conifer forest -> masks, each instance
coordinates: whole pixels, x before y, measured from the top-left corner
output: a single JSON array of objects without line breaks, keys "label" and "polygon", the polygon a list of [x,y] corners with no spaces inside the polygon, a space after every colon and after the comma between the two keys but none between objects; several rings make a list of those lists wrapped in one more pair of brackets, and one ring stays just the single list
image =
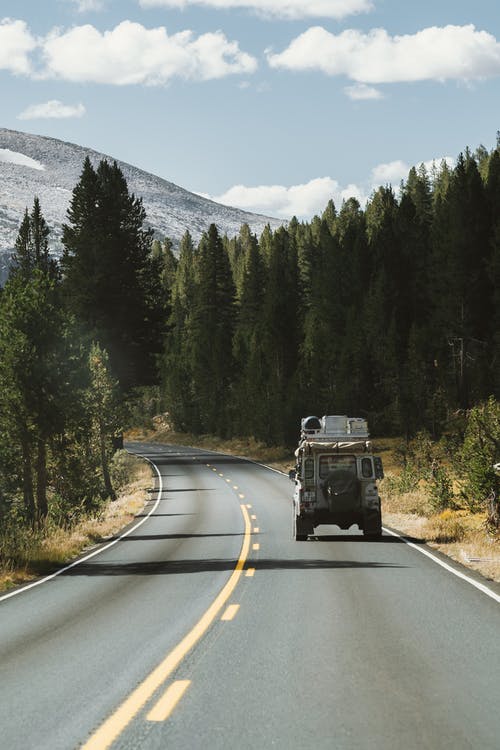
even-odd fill
[{"label": "conifer forest", "polygon": [[222,436],[252,436],[268,444],[294,445],[302,415],[347,414],[368,418],[372,434],[410,437],[423,429],[436,439],[446,430],[451,416],[500,396],[500,145],[490,152],[483,147],[460,154],[453,169],[443,163],[429,172],[422,166],[412,170],[398,190],[382,185],[362,208],[354,197],[336,207],[331,200],[322,214],[305,223],[293,219],[274,233],[268,226],[258,238],[244,224],[236,238],[223,237],[212,224],[196,245],[187,230],[175,253],[169,238],[152,240],[141,200],[130,194],[119,166],[103,161],[95,168],[87,159],[73,193],[63,233],[64,252],[59,263],[49,255],[49,230],[37,197],[22,217],[10,274],[0,296],[0,516],[4,525],[40,525],[51,512],[65,518],[94,509],[103,498],[114,496],[110,468],[117,436],[130,421],[131,403],[150,388],[159,394],[159,405],[177,430]]}]

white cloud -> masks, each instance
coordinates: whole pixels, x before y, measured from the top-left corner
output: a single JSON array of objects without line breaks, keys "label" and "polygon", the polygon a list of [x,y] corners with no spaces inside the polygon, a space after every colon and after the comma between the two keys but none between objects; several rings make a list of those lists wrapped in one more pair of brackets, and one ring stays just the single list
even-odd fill
[{"label": "white cloud", "polygon": [[335,35],[320,27],[312,27],[294,39],[284,51],[278,54],[267,53],[270,67],[294,70],[319,70],[331,76],[342,75],[359,82],[373,84],[409,81],[454,79],[464,81],[492,77],[500,74],[500,45],[494,36],[485,31],[477,31],[473,25],[459,26],[449,25],[445,27],[429,27],[414,34],[391,37],[384,29],[375,29],[366,33],[351,29]]},{"label": "white cloud", "polygon": [[340,191],[338,182],[327,177],[313,179],[307,183],[288,187],[277,185],[250,187],[239,185],[233,186],[223,194],[212,198],[217,202],[250,211],[283,218],[291,218],[294,214],[298,218],[310,218],[315,214],[323,211],[330,198],[340,195]]},{"label": "white cloud", "polygon": [[17,74],[28,74],[31,69],[29,54],[36,46],[36,41],[28,29],[27,24],[21,20],[14,20],[7,18],[0,20],[0,69],[5,69]]},{"label": "white cloud", "polygon": [[39,119],[51,119],[78,118],[83,116],[86,111],[84,105],[80,103],[76,105],[67,105],[57,100],[51,100],[44,103],[31,105],[18,115],[18,119],[24,120]]},{"label": "white cloud", "polygon": [[[321,215],[331,198],[339,209],[344,201],[355,197],[364,208],[372,192],[382,185],[393,184],[398,187],[400,182],[407,179],[411,167],[401,160],[395,160],[388,163],[382,163],[374,167],[366,181],[359,185],[351,183],[343,188],[337,180],[327,177],[313,179],[306,183],[288,187],[280,185],[261,185],[253,188],[243,185],[235,185],[221,195],[213,196],[203,193],[196,194],[223,204],[249,211],[285,219],[289,219],[294,215],[300,220],[309,220],[315,215]],[[424,162],[426,168],[431,175],[434,165],[438,167],[444,159],[451,168],[455,162],[450,156]]]},{"label": "white cloud", "polygon": [[16,152],[9,149],[0,148],[0,163],[8,163],[28,167],[40,171],[45,169],[44,165],[38,161],[19,152]]},{"label": "white cloud", "polygon": [[289,19],[297,19],[309,17],[316,18],[322,17],[340,19],[350,15],[370,11],[373,7],[373,0],[139,0],[139,4],[144,8],[163,7],[181,9],[194,5],[217,9],[235,9],[239,8],[251,10],[265,16]]},{"label": "white cloud", "polygon": [[[397,160],[387,163],[381,163],[372,169],[370,178],[372,189],[387,184],[398,185],[402,180],[406,181],[411,166],[401,160]],[[450,168],[454,168],[455,161],[451,156],[446,156],[437,159],[433,159],[418,163],[417,168],[422,162],[428,173],[431,174],[434,168],[439,168],[443,161],[447,163]]]},{"label": "white cloud", "polygon": [[382,185],[398,183],[402,180],[407,178],[410,168],[406,163],[400,160],[395,160],[395,161],[380,164],[373,168],[371,174],[371,182],[374,187]]},{"label": "white cloud", "polygon": [[73,3],[79,13],[85,13],[91,11],[99,11],[103,9],[103,4],[102,0],[69,0],[69,2]]},{"label": "white cloud", "polygon": [[76,26],[65,32],[56,29],[43,41],[43,51],[46,67],[42,75],[46,78],[55,77],[72,82],[89,82],[122,85],[134,84],[163,85],[176,76],[197,80],[206,80],[219,78],[236,73],[252,74],[258,66],[255,58],[240,50],[237,42],[228,40],[222,32],[206,33],[196,38],[189,29],[170,36],[164,27],[148,29],[138,23],[123,21],[113,29],[102,33],[91,25]]},{"label": "white cloud", "polygon": [[358,83],[352,86],[345,87],[344,91],[351,100],[378,100],[383,98],[383,95],[381,91],[375,88],[362,83]]}]

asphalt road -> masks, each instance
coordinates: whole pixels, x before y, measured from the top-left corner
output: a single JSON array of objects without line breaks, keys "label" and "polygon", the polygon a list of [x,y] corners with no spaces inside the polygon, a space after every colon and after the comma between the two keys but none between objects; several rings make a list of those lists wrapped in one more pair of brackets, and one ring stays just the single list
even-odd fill
[{"label": "asphalt road", "polygon": [[500,587],[488,584],[496,600],[397,538],[386,533],[380,541],[366,541],[361,534],[324,527],[315,541],[291,541],[291,483],[284,476],[243,460],[193,449],[134,444],[131,449],[146,455],[156,464],[154,488],[140,528],[45,583],[0,600],[0,749],[5,750],[137,749],[215,750],[260,748],[352,750],[406,748],[497,750],[500,746]]}]

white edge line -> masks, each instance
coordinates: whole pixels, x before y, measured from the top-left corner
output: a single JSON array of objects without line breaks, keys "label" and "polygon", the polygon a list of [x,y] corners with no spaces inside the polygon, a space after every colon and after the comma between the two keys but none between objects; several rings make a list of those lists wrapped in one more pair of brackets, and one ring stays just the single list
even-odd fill
[{"label": "white edge line", "polygon": [[413,549],[429,558],[449,572],[461,579],[467,582],[491,598],[498,603],[500,603],[500,596],[485,585],[477,581],[469,576],[443,561],[427,549],[423,547],[408,541],[404,537],[388,528],[382,527],[383,531],[402,540],[406,544]]},{"label": "white edge line", "polygon": [[[401,535],[382,526],[384,531],[398,538],[407,545],[426,556],[455,576],[467,582],[483,593],[491,598],[498,603],[500,603],[500,596],[485,585],[477,581],[444,562],[427,549],[412,543],[407,540]],[[244,457],[224,453],[202,448],[197,449],[215,454],[232,456],[260,466],[268,470],[286,477],[288,476],[286,473],[255,460]],[[181,446],[184,447],[189,447],[193,448],[195,446]]]},{"label": "white edge line", "polygon": [[[426,548],[410,542],[398,533],[385,527],[382,527],[385,532],[400,539],[406,544],[413,549],[424,555],[457,577],[465,581],[477,589],[491,598],[498,603],[500,603],[500,595],[493,591],[487,586],[469,576],[443,561]],[[246,460],[286,477],[288,476],[286,473],[251,459]]]},{"label": "white edge line", "polygon": [[52,574],[26,585],[14,591],[0,597],[0,602],[25,592],[51,580],[71,569],[85,562],[110,548],[139,528],[153,513],[157,508],[160,502],[163,490],[163,485],[161,475],[157,467],[152,461],[142,454],[132,454],[142,458],[150,463],[154,468],[158,474],[159,482],[158,494],[156,502],[147,515],[127,531],[111,542],[108,543],[89,554],[56,571]]}]

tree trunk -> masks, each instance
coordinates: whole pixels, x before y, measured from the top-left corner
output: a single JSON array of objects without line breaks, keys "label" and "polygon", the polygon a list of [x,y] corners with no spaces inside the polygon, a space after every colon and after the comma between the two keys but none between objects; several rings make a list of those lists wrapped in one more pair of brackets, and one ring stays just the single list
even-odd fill
[{"label": "tree trunk", "polygon": [[37,518],[40,523],[44,522],[48,514],[47,491],[47,468],[46,463],[47,459],[46,442],[42,437],[39,437],[37,441],[37,463],[36,467],[37,477],[36,495],[37,505]]},{"label": "tree trunk", "polygon": [[103,477],[106,493],[112,500],[116,500],[116,494],[112,486],[107,457],[106,453],[105,436],[104,430],[100,426],[100,441],[101,463]]},{"label": "tree trunk", "polygon": [[36,513],[33,484],[33,478],[31,458],[31,444],[29,432],[27,426],[23,425],[21,433],[22,465],[23,495],[25,511],[28,520],[33,527],[36,519]]}]

